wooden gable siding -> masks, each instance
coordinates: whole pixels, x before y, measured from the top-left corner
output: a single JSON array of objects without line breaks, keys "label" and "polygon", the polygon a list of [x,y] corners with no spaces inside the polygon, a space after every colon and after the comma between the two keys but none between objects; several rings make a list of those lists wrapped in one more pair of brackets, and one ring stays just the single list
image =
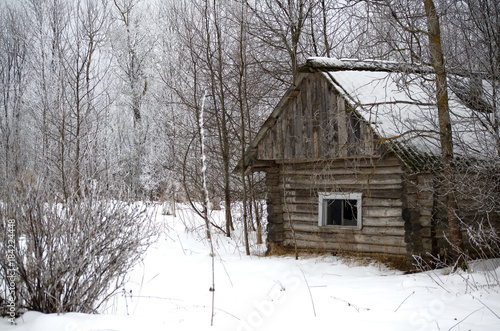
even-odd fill
[{"label": "wooden gable siding", "polygon": [[284,159],[289,160],[320,159],[358,155],[373,155],[376,151],[374,147],[374,136],[373,132],[368,124],[358,119],[357,115],[320,72],[308,75],[301,83],[296,91],[290,95],[282,113],[274,125],[266,134],[259,144],[258,149],[257,160],[279,160]]},{"label": "wooden gable siding", "polygon": [[[270,241],[278,245],[293,246],[296,239],[298,248],[341,252],[354,251],[367,254],[382,253],[405,256],[407,245],[405,241],[405,223],[401,214],[404,206],[403,191],[403,182],[404,172],[398,159],[392,155],[386,158],[380,158],[348,160],[346,159],[321,163],[310,163],[282,165],[267,173],[268,188],[272,191],[268,197],[268,204],[272,209],[268,210],[269,218]],[[318,192],[340,192],[363,193],[362,226],[361,230],[318,225]]]}]

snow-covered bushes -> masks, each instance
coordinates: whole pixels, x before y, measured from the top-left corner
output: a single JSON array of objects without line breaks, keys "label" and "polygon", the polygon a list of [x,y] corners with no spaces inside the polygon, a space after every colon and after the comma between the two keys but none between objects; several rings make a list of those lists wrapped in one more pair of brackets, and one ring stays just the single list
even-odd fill
[{"label": "snow-covered bushes", "polygon": [[18,181],[11,189],[0,204],[0,289],[0,302],[4,301],[4,315],[9,313],[6,303],[10,303],[18,310],[23,308],[45,312],[95,312],[103,301],[121,287],[129,270],[140,261],[145,250],[155,239],[155,231],[153,223],[144,206],[116,201],[106,201],[92,195],[57,204],[50,190],[41,183],[26,181]]}]

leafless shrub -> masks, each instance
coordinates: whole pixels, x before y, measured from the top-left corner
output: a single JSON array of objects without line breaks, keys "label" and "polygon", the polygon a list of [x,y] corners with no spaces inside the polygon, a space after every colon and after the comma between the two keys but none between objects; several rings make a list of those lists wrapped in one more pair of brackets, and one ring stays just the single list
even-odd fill
[{"label": "leafless shrub", "polygon": [[[499,173],[500,165],[496,158],[487,158],[479,160],[469,158],[456,160],[456,171],[450,181],[456,197],[458,207],[457,214],[464,240],[464,249],[460,250],[451,242],[445,232],[448,248],[423,257],[415,256],[415,264],[417,270],[444,269],[450,272],[462,269],[472,272],[481,272],[484,277],[479,278],[487,284],[482,284],[474,277],[464,277],[464,281],[469,288],[490,287],[500,287],[500,275],[496,270],[500,264],[500,178]],[[459,259],[451,259],[448,249],[460,254]]]},{"label": "leafless shrub", "polygon": [[[57,203],[50,197],[54,196],[46,186],[39,182],[17,181],[11,187],[0,204],[0,251],[5,252],[12,241],[12,230],[15,230],[15,248],[12,255],[0,254],[0,302],[15,294],[17,309],[23,308],[47,313],[60,312],[96,312],[103,302],[121,288],[125,281],[127,272],[140,261],[145,250],[154,242],[156,230],[153,223],[144,206],[117,201],[100,200],[95,194],[63,203]],[[9,286],[15,278],[15,288]],[[16,270],[14,278],[12,269]]]}]

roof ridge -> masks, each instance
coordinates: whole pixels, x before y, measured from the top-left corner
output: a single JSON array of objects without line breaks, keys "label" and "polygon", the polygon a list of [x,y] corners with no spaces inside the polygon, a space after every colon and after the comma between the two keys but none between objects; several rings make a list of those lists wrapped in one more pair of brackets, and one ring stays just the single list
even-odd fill
[{"label": "roof ridge", "polygon": [[374,71],[395,72],[412,73],[429,74],[434,72],[432,67],[427,65],[420,65],[396,62],[394,61],[388,61],[367,59],[363,60],[357,59],[341,59],[322,57],[309,57],[304,65],[299,68],[299,71],[303,72],[318,71],[338,71],[353,70]]}]

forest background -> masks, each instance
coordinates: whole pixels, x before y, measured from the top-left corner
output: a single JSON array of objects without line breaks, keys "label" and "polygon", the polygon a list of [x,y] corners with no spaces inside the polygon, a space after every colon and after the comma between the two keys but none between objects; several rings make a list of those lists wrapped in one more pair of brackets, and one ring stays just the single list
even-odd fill
[{"label": "forest background", "polygon": [[[242,200],[242,177],[232,172],[242,153],[280,97],[291,83],[298,66],[311,56],[387,60],[423,65],[432,65],[424,1],[246,0],[176,1],[136,0],[4,1],[0,5],[0,177],[0,193],[5,196],[14,181],[33,182],[42,178],[48,190],[61,201],[95,192],[114,197],[127,197],[137,200],[202,200],[199,118],[204,94],[208,191],[214,206],[224,202],[228,212],[232,200]],[[497,0],[472,0],[454,1],[440,0],[435,2],[441,27],[441,42],[447,71],[471,75],[478,73],[498,79],[500,67],[500,6]],[[261,177],[251,175],[245,186],[249,198],[262,199]],[[498,108],[493,104],[494,116],[487,125],[498,136]],[[251,202],[254,214],[260,206]],[[231,225],[231,215],[227,214],[226,223]]]}]

